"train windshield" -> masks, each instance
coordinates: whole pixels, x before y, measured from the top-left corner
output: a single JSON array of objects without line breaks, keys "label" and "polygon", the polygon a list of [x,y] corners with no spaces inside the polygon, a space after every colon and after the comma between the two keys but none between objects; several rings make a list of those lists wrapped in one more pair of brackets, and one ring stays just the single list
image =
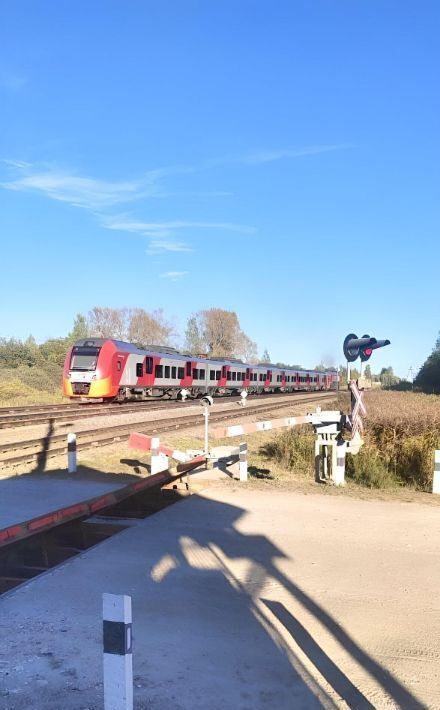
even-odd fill
[{"label": "train windshield", "polygon": [[92,371],[96,369],[98,357],[101,348],[91,347],[84,347],[78,346],[73,348],[70,367],[71,370]]}]

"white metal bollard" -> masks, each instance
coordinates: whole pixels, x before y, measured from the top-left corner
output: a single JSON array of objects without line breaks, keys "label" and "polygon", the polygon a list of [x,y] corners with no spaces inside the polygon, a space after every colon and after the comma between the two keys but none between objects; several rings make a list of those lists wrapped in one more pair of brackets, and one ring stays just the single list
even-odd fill
[{"label": "white metal bollard", "polygon": [[160,439],[157,437],[153,437],[151,441],[151,475],[159,473],[168,469],[168,457],[163,454],[159,451],[160,443]]},{"label": "white metal bollard", "polygon": [[239,444],[239,481],[248,481],[248,461],[247,457],[248,453],[248,448],[247,443],[244,442]]},{"label": "white metal bollard", "polygon": [[103,593],[103,638],[104,698],[104,710],[133,710],[133,682],[132,659],[132,620],[131,597],[126,595],[118,595]]},{"label": "white metal bollard", "polygon": [[334,468],[332,471],[332,480],[335,486],[340,486],[345,485],[345,469],[346,447],[346,442],[341,440],[334,448],[336,454],[334,458],[335,464]]},{"label": "white metal bollard", "polygon": [[76,473],[77,469],[77,450],[76,433],[69,433],[67,437],[68,462],[68,473]]},{"label": "white metal bollard", "polygon": [[434,465],[433,478],[432,493],[436,494],[440,494],[440,450],[435,450],[434,455]]}]

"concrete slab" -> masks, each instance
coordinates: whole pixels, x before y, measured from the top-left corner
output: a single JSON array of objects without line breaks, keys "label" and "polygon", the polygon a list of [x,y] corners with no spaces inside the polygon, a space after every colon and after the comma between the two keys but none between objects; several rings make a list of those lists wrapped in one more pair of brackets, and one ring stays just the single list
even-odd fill
[{"label": "concrete slab", "polygon": [[115,481],[116,476],[110,476],[110,481],[89,479],[80,473],[69,476],[62,474],[53,476],[47,475],[26,475],[0,480],[0,529],[14,525],[62,508],[117,489],[125,485],[134,477],[120,476],[119,481]]},{"label": "concrete slab", "polygon": [[3,670],[0,706],[12,710],[25,707],[52,710],[91,710],[102,707],[101,592],[132,595],[133,605],[133,660],[135,680],[135,707],[156,710],[261,710],[326,707],[381,708],[440,708],[440,681],[438,673],[440,619],[438,545],[440,526],[437,509],[415,504],[372,502],[329,496],[255,490],[235,484],[213,488],[166,509],[0,599],[0,666]]}]

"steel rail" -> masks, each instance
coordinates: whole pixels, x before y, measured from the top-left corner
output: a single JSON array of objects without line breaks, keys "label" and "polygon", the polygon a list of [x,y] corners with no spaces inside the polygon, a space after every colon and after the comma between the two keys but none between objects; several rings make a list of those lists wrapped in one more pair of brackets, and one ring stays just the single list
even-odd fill
[{"label": "steel rail", "polygon": [[[97,429],[82,431],[77,434],[78,449],[84,450],[121,441],[127,440],[135,427],[142,432],[146,430],[151,434],[170,432],[194,426],[203,426],[202,413],[190,415],[173,417],[159,422],[143,421]],[[49,441],[46,441],[47,437],[42,437],[25,441],[0,444],[0,452],[23,450],[23,448],[40,448],[36,451],[0,459],[0,470],[23,463],[30,462],[42,455],[49,457],[66,454],[67,449],[66,434],[56,434],[50,436]],[[255,415],[305,403],[320,401],[331,398],[331,394],[327,392],[302,400],[296,403],[274,402],[270,404],[211,413],[210,419],[211,423],[215,423],[251,415]]]}]

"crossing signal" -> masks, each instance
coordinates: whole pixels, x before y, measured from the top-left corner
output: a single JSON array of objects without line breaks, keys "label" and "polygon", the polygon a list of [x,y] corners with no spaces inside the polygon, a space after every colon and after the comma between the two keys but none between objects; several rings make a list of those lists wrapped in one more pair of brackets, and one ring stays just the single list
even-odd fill
[{"label": "crossing signal", "polygon": [[[374,345],[371,341],[370,343],[367,347],[359,349],[359,355],[362,362],[365,362],[370,358],[373,351],[373,345]],[[362,339],[370,338],[370,341],[375,339],[371,339],[369,335],[365,335],[361,337],[363,338]]]},{"label": "crossing signal", "polygon": [[377,340],[376,338],[365,335],[359,338],[355,334],[351,333],[344,340],[343,348],[344,356],[348,362],[353,362],[360,356],[362,363],[368,360],[374,350],[390,344],[390,340]]}]

